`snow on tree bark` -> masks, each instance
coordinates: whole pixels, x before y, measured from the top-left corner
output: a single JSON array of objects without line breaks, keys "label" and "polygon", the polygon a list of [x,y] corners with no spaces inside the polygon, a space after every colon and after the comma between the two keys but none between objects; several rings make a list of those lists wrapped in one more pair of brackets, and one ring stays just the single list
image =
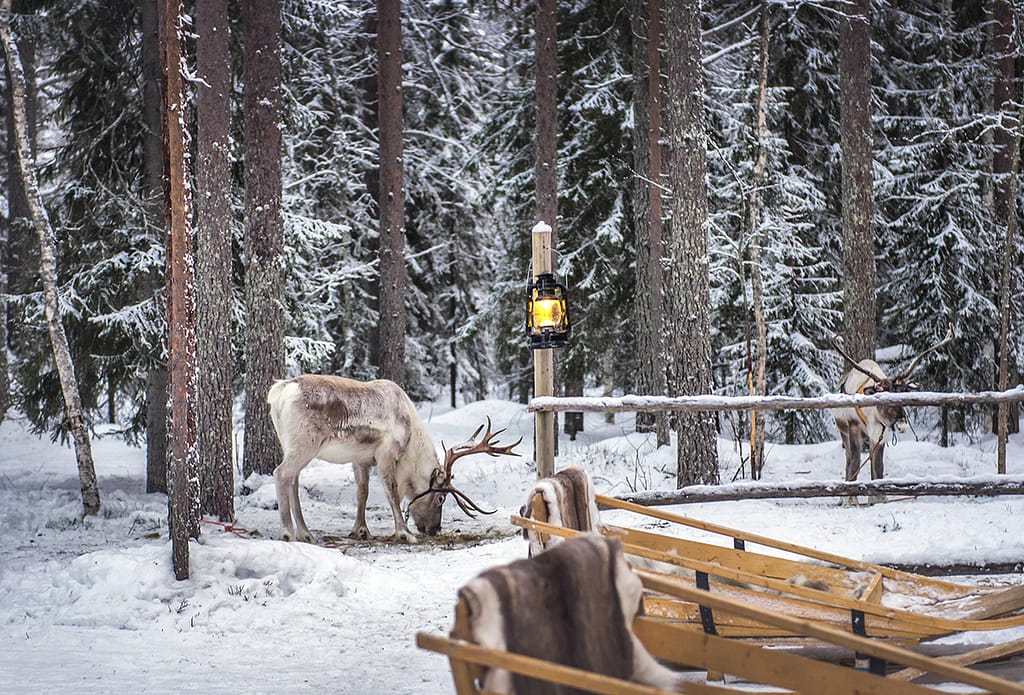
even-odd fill
[{"label": "snow on tree bark", "polygon": [[281,150],[281,81],[280,4],[272,0],[247,0],[242,4],[243,24],[243,59],[245,78],[243,104],[245,116],[245,294],[246,317],[244,333],[245,369],[245,441],[242,470],[246,476],[254,472],[269,475],[280,461],[280,448],[271,423],[266,396],[274,380],[282,377],[284,368],[283,245]]},{"label": "snow on tree bark", "polygon": [[[761,194],[767,169],[767,102],[769,47],[769,4],[761,2],[761,25],[759,53],[759,75],[756,110],[756,130],[757,144],[749,204],[750,262],[749,268],[754,325],[756,333],[753,360],[751,396],[764,396],[767,391],[766,378],[767,332],[765,313],[764,284],[762,275]],[[765,421],[756,411],[751,411],[751,436],[750,469],[752,479],[760,480],[764,462]]]},{"label": "snow on tree bark", "polygon": [[876,338],[876,290],[873,179],[872,171],[873,149],[871,116],[870,65],[870,0],[855,0],[846,4],[840,23],[840,61],[842,192],[844,319],[844,338],[847,352],[856,359],[874,358]]},{"label": "snow on tree bark", "polygon": [[199,493],[196,404],[195,284],[189,165],[188,158],[189,144],[183,88],[183,64],[180,46],[182,0],[162,0],[158,6],[163,84],[163,136],[165,179],[165,222],[168,232],[167,264],[168,308],[168,500],[173,569],[177,580],[189,578],[189,539],[199,536]]},{"label": "snow on tree bark", "polygon": [[[663,4],[666,45],[666,86],[664,104],[664,153],[668,184],[671,189],[671,231],[666,241],[666,334],[671,337],[672,362],[669,382],[670,392],[677,394],[710,394],[712,389],[708,239],[707,225],[708,209],[706,181],[706,120],[704,102],[703,67],[701,61],[701,14],[699,4],[685,0],[668,0]],[[681,486],[700,483],[713,484],[719,481],[714,412],[680,413],[676,420],[677,442],[677,484]]]},{"label": "snow on tree bark", "polygon": [[[1000,113],[1000,126],[993,132],[994,148],[992,165],[994,180],[994,221],[1006,231],[1001,256],[998,297],[999,304],[998,371],[998,390],[1006,390],[1009,378],[1009,331],[1012,300],[1015,239],[1018,222],[1016,204],[1018,182],[1020,137],[1019,133],[1020,121],[1013,103],[1015,98],[1016,58],[1013,42],[1014,20],[1013,8],[1008,0],[994,0],[991,11],[994,24],[991,47],[995,65],[995,78],[993,82],[993,103]],[[997,408],[997,473],[1006,474],[1006,445],[1008,433],[1019,430],[1019,407],[1004,402]]]},{"label": "snow on tree bark", "polygon": [[204,512],[217,515],[222,522],[234,519],[232,433],[233,375],[231,329],[232,292],[232,233],[230,161],[230,34],[227,0],[205,0],[196,6],[197,50],[197,71],[203,80],[196,83],[197,154],[196,247],[197,349],[198,363],[204,366],[198,375],[198,400],[199,448],[202,506]]},{"label": "snow on tree bark", "polygon": [[10,104],[16,149],[27,202],[40,247],[40,267],[46,320],[65,405],[65,413],[74,444],[85,515],[96,515],[100,510],[100,500],[88,429],[84,417],[74,365],[60,314],[60,300],[57,278],[57,263],[54,233],[40,193],[30,146],[26,112],[26,83],[24,71],[10,24],[11,0],[0,0],[0,40],[5,54],[10,82]]},{"label": "snow on tree bark", "polygon": [[380,224],[380,289],[379,304],[380,376],[405,386],[405,344],[407,323],[405,306],[407,281],[405,262],[405,231],[403,139],[402,54],[401,4],[399,0],[377,0],[378,28],[377,42],[379,81],[379,150],[380,184],[379,208]]}]

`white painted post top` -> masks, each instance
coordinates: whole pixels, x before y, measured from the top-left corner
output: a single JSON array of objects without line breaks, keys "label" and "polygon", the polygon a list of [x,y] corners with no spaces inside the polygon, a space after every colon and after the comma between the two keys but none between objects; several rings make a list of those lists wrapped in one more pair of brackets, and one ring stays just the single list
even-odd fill
[{"label": "white painted post top", "polygon": [[543,221],[539,221],[532,230],[532,234],[548,234],[552,233],[552,229],[547,223]]}]

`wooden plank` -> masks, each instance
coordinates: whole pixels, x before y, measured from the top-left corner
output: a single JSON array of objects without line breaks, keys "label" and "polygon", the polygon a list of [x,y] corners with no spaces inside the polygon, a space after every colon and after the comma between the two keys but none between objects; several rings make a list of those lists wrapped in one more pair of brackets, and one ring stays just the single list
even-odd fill
[{"label": "wooden plank", "polygon": [[874,603],[881,603],[883,592],[883,575],[880,573],[875,573],[867,586],[859,598],[862,600]]},{"label": "wooden plank", "polygon": [[984,619],[998,617],[1021,610],[1024,606],[1024,584],[973,598],[964,603],[964,616],[974,619]]},{"label": "wooden plank", "polygon": [[[864,654],[907,666],[919,668],[947,679],[981,688],[1002,695],[1024,695],[1024,686],[923,655],[875,640],[855,635],[832,627],[793,617],[696,589],[669,582],[657,574],[637,569],[637,573],[646,588],[671,594],[692,602],[697,602],[717,610],[722,610],[780,627],[801,635],[818,639],[853,649]],[[634,622],[636,626],[646,618]],[[683,635],[686,631],[679,630],[678,634]]]},{"label": "wooden plank", "polygon": [[[963,666],[966,666],[993,660],[1011,657],[1024,653],[1024,639],[993,645],[960,654],[938,657],[943,660]],[[926,674],[923,670],[912,668],[906,668],[889,675],[892,679],[911,681]]]},{"label": "wooden plank", "polygon": [[[950,618],[888,607],[881,604],[865,601],[827,592],[808,586],[802,586],[748,572],[688,558],[680,555],[652,550],[643,546],[632,544],[624,544],[624,553],[703,572],[741,586],[760,587],[773,590],[779,594],[765,597],[751,590],[749,600],[756,603],[767,600],[785,602],[793,597],[805,599],[848,610],[860,610],[868,616],[900,622],[900,628],[923,637],[973,630],[993,630],[1024,625],[1024,615],[980,620]],[[510,519],[514,525],[565,537],[573,537],[581,532],[514,516]],[[678,577],[669,579],[678,583]]]},{"label": "wooden plank", "polygon": [[[716,594],[760,606],[795,617],[829,625],[845,631],[851,630],[851,616],[850,611],[823,604],[790,599],[774,601],[763,593],[731,590],[722,587],[714,589]],[[702,623],[698,605],[673,596],[659,595],[644,596],[643,607],[645,615],[688,623],[700,630]],[[794,634],[775,626],[733,614],[727,611],[716,611],[714,617],[717,630],[722,636],[745,637],[768,637]],[[935,630],[933,634],[917,625],[907,625],[904,621],[866,616],[866,629],[870,637],[919,641],[924,638],[946,635],[947,631]]]},{"label": "wooden plank", "polygon": [[725,526],[688,517],[603,495],[595,495],[595,500],[599,505],[628,511],[703,531],[758,544],[853,570],[878,572],[888,579],[899,579],[953,593],[961,593],[968,589],[976,588],[910,573],[821,550]]},{"label": "wooden plank", "polygon": [[[671,695],[668,691],[517,654],[485,648],[475,644],[419,631],[416,637],[418,647],[448,656],[492,668],[503,669],[533,678],[605,695]],[[740,691],[734,689],[687,681],[679,692],[695,695],[734,695]]]},{"label": "wooden plank", "polygon": [[635,622],[635,631],[651,653],[658,658],[699,668],[719,670],[758,683],[787,688],[809,695],[862,695],[866,693],[884,693],[888,695],[934,695],[934,690],[900,681],[890,681],[880,676],[759,646],[693,631],[676,630],[671,624],[644,618]]},{"label": "wooden plank", "polygon": [[857,577],[845,570],[767,555],[745,550],[741,550],[635,529],[603,524],[607,534],[621,537],[624,542],[723,566],[785,581],[801,580],[826,585],[830,592],[843,592],[855,599],[854,590],[863,588],[865,577]]},{"label": "wooden plank", "polygon": [[[458,695],[475,695],[479,692],[475,680],[482,675],[482,669],[478,666],[450,656],[452,674]],[[471,631],[469,617],[469,608],[466,602],[460,598],[455,607],[455,620],[451,633],[451,637],[462,640],[471,641]]]}]

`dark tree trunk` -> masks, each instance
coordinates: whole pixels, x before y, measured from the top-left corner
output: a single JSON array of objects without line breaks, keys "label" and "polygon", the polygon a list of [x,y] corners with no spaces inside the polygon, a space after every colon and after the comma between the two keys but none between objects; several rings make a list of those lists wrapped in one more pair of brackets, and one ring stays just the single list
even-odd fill
[{"label": "dark tree trunk", "polygon": [[[1005,230],[999,279],[1000,327],[996,349],[999,358],[997,390],[1006,390],[1009,385],[1010,360],[1009,353],[1009,329],[1011,317],[1015,239],[1018,222],[1016,204],[1020,141],[1016,131],[1019,126],[1018,113],[1014,106],[1016,69],[1015,50],[1013,41],[1014,21],[1013,9],[1009,0],[993,0],[992,11],[994,23],[990,50],[994,59],[993,102],[1001,115],[1001,126],[994,131],[993,175],[994,181],[994,213],[996,224]],[[998,406],[995,427],[997,435],[997,473],[1006,473],[1006,439],[1011,430],[1017,430],[1019,423],[1019,405],[1004,403]]]},{"label": "dark tree trunk", "polygon": [[[557,48],[558,4],[556,0],[538,0],[535,37],[536,139],[535,162],[535,221],[543,221],[551,227],[552,268],[557,271],[558,226],[557,221],[557,134],[558,130],[557,109]],[[549,356],[555,383],[555,395],[558,395],[559,363],[552,349]],[[557,415],[551,415],[554,419],[552,425],[555,441],[555,455],[558,451],[558,428]]]},{"label": "dark tree trunk", "polygon": [[840,21],[840,63],[842,195],[844,319],[845,345],[847,352],[855,359],[874,358],[876,345],[875,237],[873,225],[873,203],[870,41],[870,0],[854,0],[845,4],[845,13]]},{"label": "dark tree trunk", "polygon": [[407,278],[404,256],[405,246],[403,161],[403,127],[401,5],[400,0],[377,0],[378,24],[377,44],[379,76],[379,137],[380,181],[379,204],[380,236],[380,279],[379,308],[380,376],[405,385],[405,356],[406,318],[405,301]]},{"label": "dark tree trunk", "polygon": [[18,167],[32,222],[35,229],[40,251],[40,272],[43,288],[44,311],[56,367],[63,395],[65,415],[74,445],[85,515],[96,515],[100,510],[100,500],[89,432],[81,402],[80,392],[70,349],[60,314],[55,236],[39,189],[34,156],[31,150],[27,118],[27,84],[19,52],[9,21],[11,6],[10,0],[0,0],[0,38],[10,81],[10,107],[12,115],[14,142],[17,153]]},{"label": "dark tree trunk", "polygon": [[[539,0],[535,46],[536,74],[536,141],[535,164],[536,194],[536,220],[545,222],[552,228],[551,245],[553,254],[557,254],[557,171],[556,167],[557,147],[557,2],[553,0]],[[557,269],[557,260],[553,258],[553,267]]]},{"label": "dark tree trunk", "polygon": [[[664,96],[664,153],[667,177],[671,192],[671,234],[666,240],[668,267],[666,279],[666,334],[671,337],[672,362],[669,385],[671,393],[683,395],[710,394],[713,386],[709,315],[710,303],[707,218],[706,159],[706,126],[701,48],[701,21],[699,4],[685,0],[669,0],[663,4],[666,45],[666,88]],[[715,415],[709,412],[682,412],[676,418],[677,443],[677,485],[717,484],[719,480]]]},{"label": "dark tree trunk", "polygon": [[[663,267],[662,216],[661,94],[661,19],[660,0],[634,0],[632,23],[633,30],[634,96],[634,145],[633,160],[637,175],[634,181],[633,205],[637,247],[635,308],[637,317],[637,393],[667,396],[666,382],[663,316],[664,312],[663,299],[664,275]],[[669,443],[668,419],[664,413],[636,413],[636,431],[655,431],[658,447]]]},{"label": "dark tree trunk", "polygon": [[[163,162],[160,48],[157,0],[141,0],[141,13],[143,96],[144,119],[147,126],[143,142],[144,176],[144,188],[146,192],[146,224],[154,240],[154,246],[164,246],[166,242],[164,224]],[[160,350],[156,350],[154,354],[150,355],[146,383],[147,491],[167,493],[167,366]],[[165,281],[159,272],[153,272],[147,279],[147,291],[152,297],[161,293]]]},{"label": "dark tree trunk", "polygon": [[189,539],[199,536],[199,503],[197,440],[194,266],[188,160],[189,138],[185,123],[186,116],[179,37],[181,18],[181,0],[161,0],[158,6],[163,86],[163,137],[165,180],[165,221],[168,241],[167,256],[169,413],[168,480],[169,525],[172,544],[172,560],[175,577],[181,580],[189,578]]},{"label": "dark tree trunk", "polygon": [[245,354],[245,441],[242,473],[271,474],[280,460],[280,449],[270,418],[266,397],[272,383],[283,376],[284,364],[283,267],[283,224],[281,210],[281,110],[280,3],[270,0],[246,0],[242,3],[245,131],[245,288],[246,322],[244,334]]},{"label": "dark tree trunk", "polygon": [[232,283],[232,223],[230,189],[230,33],[227,0],[204,0],[196,5],[197,45],[197,71],[202,80],[196,83],[197,159],[196,242],[197,350],[199,362],[203,367],[198,376],[198,389],[202,396],[198,402],[199,452],[203,512],[217,515],[222,522],[234,519],[232,440],[232,343],[231,339]]}]

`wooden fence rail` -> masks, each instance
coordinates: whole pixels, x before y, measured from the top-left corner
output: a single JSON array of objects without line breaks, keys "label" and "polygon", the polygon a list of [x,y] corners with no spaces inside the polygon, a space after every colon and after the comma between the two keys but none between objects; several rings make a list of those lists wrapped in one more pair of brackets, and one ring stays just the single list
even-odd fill
[{"label": "wooden fence rail", "polygon": [[1024,385],[1005,391],[989,391],[973,393],[950,393],[922,391],[863,395],[830,394],[814,397],[768,396],[730,396],[700,395],[675,397],[627,395],[620,397],[540,397],[532,399],[527,407],[530,412],[632,412],[746,410],[785,410],[828,409],[846,407],[865,407],[881,405],[899,405],[903,406],[993,404],[1024,401]]}]

